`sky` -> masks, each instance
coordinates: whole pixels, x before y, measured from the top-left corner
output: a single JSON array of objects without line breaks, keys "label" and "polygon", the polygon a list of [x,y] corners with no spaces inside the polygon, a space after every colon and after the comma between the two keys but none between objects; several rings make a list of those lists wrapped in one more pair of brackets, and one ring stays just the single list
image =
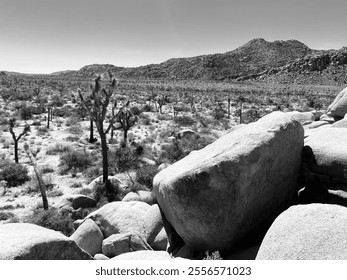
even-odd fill
[{"label": "sky", "polygon": [[346,0],[0,0],[0,70],[13,71],[25,73],[49,73],[65,70],[77,70],[86,65],[97,63],[106,63],[118,66],[131,67],[163,62],[168,59],[178,57],[189,57],[204,54],[223,53],[234,49],[255,38],[263,38],[268,41],[296,39],[314,49],[338,49],[347,45],[347,18],[345,14],[347,6]]}]

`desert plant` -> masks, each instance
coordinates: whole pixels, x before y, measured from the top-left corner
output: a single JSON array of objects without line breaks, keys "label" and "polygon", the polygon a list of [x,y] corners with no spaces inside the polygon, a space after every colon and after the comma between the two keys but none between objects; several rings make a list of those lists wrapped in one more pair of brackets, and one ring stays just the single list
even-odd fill
[{"label": "desert plant", "polygon": [[159,172],[158,167],[154,165],[147,165],[145,166],[140,168],[136,170],[136,181],[141,184],[146,186],[151,189],[154,186],[152,185],[154,176]]},{"label": "desert plant", "polygon": [[69,236],[74,232],[73,224],[73,220],[70,213],[66,211],[60,211],[55,208],[51,208],[47,210],[35,209],[32,214],[29,215],[24,218],[24,222],[28,223],[32,223],[50,229],[61,232],[67,236]]},{"label": "desert plant", "polygon": [[6,160],[5,161],[1,161],[0,166],[0,181],[4,180],[5,182],[6,180],[6,186],[9,187],[13,187],[21,185],[26,182],[30,180],[30,178],[28,174],[28,168],[23,165]]},{"label": "desert plant", "polygon": [[27,135],[30,131],[30,127],[29,125],[25,125],[22,132],[17,136],[15,134],[14,130],[13,130],[15,126],[15,119],[10,119],[9,122],[9,130],[13,139],[14,143],[14,153],[15,163],[19,163],[18,152],[18,143],[22,136]]},{"label": "desert plant", "polygon": [[127,146],[128,138],[128,132],[132,126],[134,126],[137,121],[138,121],[138,117],[132,113],[132,111],[126,106],[125,106],[121,109],[120,109],[117,115],[116,121],[117,127],[114,128],[118,129],[123,130],[123,141]]},{"label": "desert plant", "polygon": [[92,165],[93,161],[93,159],[89,153],[85,151],[75,150],[70,150],[72,151],[64,152],[60,157],[60,163],[59,165],[61,169],[61,173],[63,174],[71,170],[76,170],[81,171],[87,168]]},{"label": "desert plant", "polygon": [[[103,172],[103,182],[105,183],[108,179],[108,154],[107,152],[108,148],[106,136],[111,129],[114,123],[115,119],[117,115],[113,116],[109,121],[109,126],[105,129],[104,124],[108,107],[112,100],[114,89],[116,85],[116,81],[113,77],[109,71],[109,81],[107,91],[105,88],[101,89],[101,77],[96,78],[94,86],[92,88],[92,94],[87,97],[83,96],[82,92],[79,88],[78,92],[80,99],[80,103],[83,108],[89,113],[90,117],[96,125],[100,137],[101,143],[102,152]],[[114,101],[112,107],[113,108],[117,107],[117,102]]]}]

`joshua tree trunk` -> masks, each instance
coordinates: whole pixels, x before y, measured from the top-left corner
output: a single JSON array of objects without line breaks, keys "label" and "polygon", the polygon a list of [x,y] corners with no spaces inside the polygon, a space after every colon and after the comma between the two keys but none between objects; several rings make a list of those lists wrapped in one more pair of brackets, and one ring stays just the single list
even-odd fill
[{"label": "joshua tree trunk", "polygon": [[230,119],[230,106],[231,100],[232,99],[228,98],[228,119]]},{"label": "joshua tree trunk", "polygon": [[19,163],[18,152],[18,141],[16,140],[14,140],[14,153],[15,163]]},{"label": "joshua tree trunk", "polygon": [[42,177],[39,171],[37,166],[36,161],[33,156],[31,152],[27,143],[25,143],[24,147],[27,154],[30,160],[33,165],[35,174],[37,179],[40,190],[43,203],[43,208],[46,210],[48,210],[48,202],[46,192],[45,185],[43,181]]},{"label": "joshua tree trunk", "polygon": [[102,133],[100,133],[101,143],[102,151],[102,155],[103,173],[103,183],[106,183],[108,179],[108,149],[107,144],[106,135]]},{"label": "joshua tree trunk", "polygon": [[48,110],[47,115],[47,127],[49,130],[50,126],[50,121],[51,115],[50,114],[51,108],[46,109]]},{"label": "joshua tree trunk", "polygon": [[94,141],[94,132],[93,134],[94,130],[93,121],[91,117],[90,119],[90,134],[89,143],[95,142]]}]

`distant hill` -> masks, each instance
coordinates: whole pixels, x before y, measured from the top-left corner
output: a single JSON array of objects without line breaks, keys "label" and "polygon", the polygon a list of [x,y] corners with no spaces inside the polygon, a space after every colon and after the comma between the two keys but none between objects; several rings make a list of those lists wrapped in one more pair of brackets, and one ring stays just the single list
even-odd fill
[{"label": "distant hill", "polygon": [[119,67],[109,64],[94,64],[85,66],[77,71],[62,71],[53,73],[51,75],[67,77],[76,77],[90,79],[100,75],[106,74],[109,70],[120,78],[145,79],[188,80],[209,80],[236,81],[253,80],[269,82],[290,83],[306,83],[328,85],[339,85],[347,83],[347,48],[345,47],[338,50],[314,50],[302,43],[296,40],[279,41],[269,42],[263,39],[259,38],[250,41],[235,50],[220,54],[203,55],[189,58],[173,58],[159,64],[152,64],[144,66],[131,68]]}]

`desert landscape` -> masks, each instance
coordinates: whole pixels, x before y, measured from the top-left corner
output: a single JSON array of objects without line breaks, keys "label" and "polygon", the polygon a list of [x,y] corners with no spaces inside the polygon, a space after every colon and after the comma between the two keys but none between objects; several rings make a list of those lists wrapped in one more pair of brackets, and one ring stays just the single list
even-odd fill
[{"label": "desert landscape", "polygon": [[169,59],[161,63],[130,67],[122,67],[109,64],[89,64],[77,70],[67,70],[43,74],[29,74],[2,69],[0,74],[0,260],[24,259],[111,260],[346,260],[347,200],[347,48],[320,50],[310,48],[303,42],[294,39],[269,41],[257,37],[228,52]]}]

